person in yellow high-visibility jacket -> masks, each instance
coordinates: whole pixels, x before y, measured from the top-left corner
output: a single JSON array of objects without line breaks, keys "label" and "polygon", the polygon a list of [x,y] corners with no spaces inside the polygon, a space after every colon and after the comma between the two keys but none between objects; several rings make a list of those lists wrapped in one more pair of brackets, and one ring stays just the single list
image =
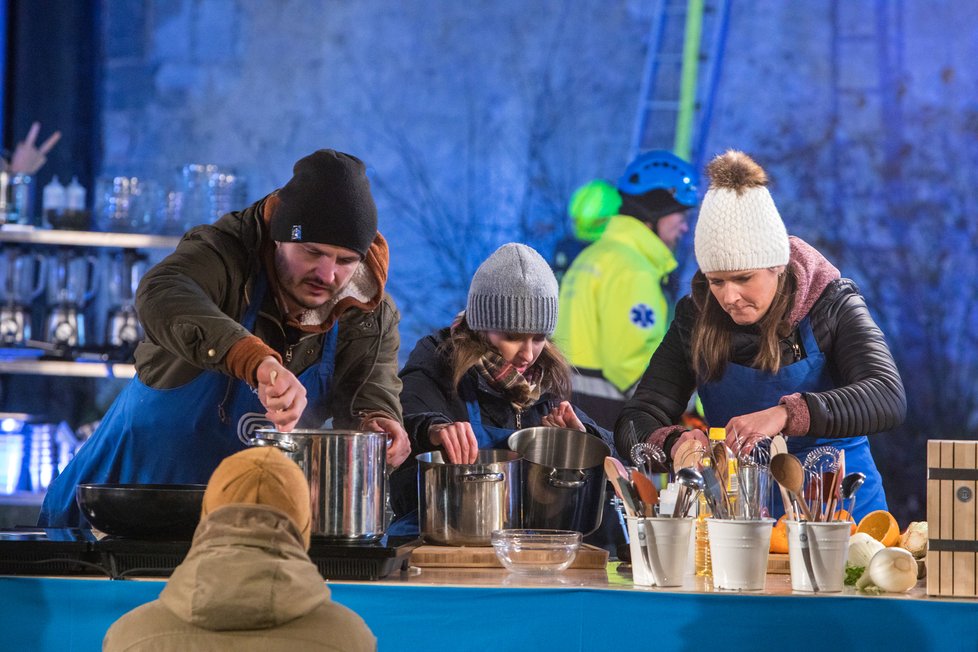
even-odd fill
[{"label": "person in yellow high-visibility jacket", "polygon": [[573,401],[603,427],[612,427],[621,408],[648,365],[650,357],[664,337],[670,317],[670,305],[662,286],[678,265],[672,251],[687,231],[686,214],[697,202],[698,174],[690,164],[667,151],[655,150],[640,155],[628,167],[617,185],[623,201],[619,214],[611,217],[602,236],[575,259],[562,280],[559,299],[560,313],[554,340],[578,372],[573,379]]}]

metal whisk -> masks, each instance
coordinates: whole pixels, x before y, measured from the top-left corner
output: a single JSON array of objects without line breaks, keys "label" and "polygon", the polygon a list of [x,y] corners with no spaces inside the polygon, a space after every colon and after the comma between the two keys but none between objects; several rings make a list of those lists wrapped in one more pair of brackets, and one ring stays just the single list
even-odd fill
[{"label": "metal whisk", "polygon": [[771,456],[770,447],[772,441],[768,438],[763,438],[748,450],[741,447],[738,456],[738,471],[737,475],[739,492],[738,516],[747,519],[759,519],[770,515],[770,498],[772,485],[772,477],[769,469]]},{"label": "metal whisk", "polygon": [[666,464],[666,456],[662,448],[654,444],[647,442],[639,442],[632,446],[630,452],[630,456],[634,464],[641,468],[645,475],[650,477],[654,474],[668,471]]},{"label": "metal whisk", "polygon": [[832,446],[824,445],[815,448],[807,454],[803,463],[807,485],[805,493],[810,505],[818,508],[811,510],[817,520],[824,521],[831,518],[831,508],[838,483],[838,475],[840,464],[840,451]]}]

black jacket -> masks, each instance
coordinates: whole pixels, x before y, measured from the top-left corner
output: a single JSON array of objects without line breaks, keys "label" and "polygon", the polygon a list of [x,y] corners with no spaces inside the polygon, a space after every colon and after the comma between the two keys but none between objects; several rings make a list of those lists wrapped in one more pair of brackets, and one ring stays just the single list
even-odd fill
[{"label": "black jacket", "polygon": [[[853,280],[838,279],[829,283],[809,312],[815,337],[821,351],[825,354],[835,389],[802,394],[810,412],[810,427],[807,435],[828,438],[859,436],[894,428],[902,422],[906,413],[906,399],[901,378],[881,331],[872,318],[864,300]],[[676,317],[662,343],[653,355],[633,397],[626,404],[616,423],[616,439],[621,447],[629,442],[630,421],[639,433],[650,433],[661,427],[678,423],[696,386],[691,360],[691,333],[698,311],[689,295],[677,304]],[[750,366],[757,351],[758,335],[755,326],[737,327],[732,340],[732,363]],[[796,328],[792,335],[782,341],[782,360],[793,360],[793,345],[801,342]]]},{"label": "black jacket", "polygon": [[[452,372],[448,356],[439,351],[438,346],[450,335],[447,328],[423,338],[418,342],[400,373],[403,384],[400,399],[404,414],[404,426],[411,440],[412,450],[408,460],[391,475],[391,501],[395,514],[401,516],[417,507],[417,455],[438,449],[432,446],[427,434],[430,426],[441,423],[466,422],[471,420],[465,405],[466,401],[478,400],[483,425],[494,427],[515,429],[541,426],[543,418],[561,401],[548,393],[544,393],[535,404],[517,414],[510,402],[486,382],[474,367],[462,378],[457,394],[452,387]],[[573,408],[588,432],[603,439],[614,451],[614,439],[612,433],[602,428],[579,409]]]}]

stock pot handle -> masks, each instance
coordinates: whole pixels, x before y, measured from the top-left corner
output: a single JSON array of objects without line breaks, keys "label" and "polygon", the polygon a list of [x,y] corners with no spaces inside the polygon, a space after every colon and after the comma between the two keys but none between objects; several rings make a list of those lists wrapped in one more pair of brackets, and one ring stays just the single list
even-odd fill
[{"label": "stock pot handle", "polygon": [[551,486],[558,488],[579,488],[585,484],[586,474],[583,470],[577,470],[578,478],[574,480],[565,480],[557,478],[558,469],[552,469],[549,475],[549,482]]},{"label": "stock pot handle", "polygon": [[264,446],[269,446],[277,448],[286,453],[295,453],[298,449],[298,445],[294,440],[288,439],[276,439],[256,437],[249,436],[246,434],[239,432],[239,438],[247,447]]},{"label": "stock pot handle", "polygon": [[465,474],[460,476],[461,482],[501,482],[504,478],[504,474],[500,472],[495,473],[483,473]]}]

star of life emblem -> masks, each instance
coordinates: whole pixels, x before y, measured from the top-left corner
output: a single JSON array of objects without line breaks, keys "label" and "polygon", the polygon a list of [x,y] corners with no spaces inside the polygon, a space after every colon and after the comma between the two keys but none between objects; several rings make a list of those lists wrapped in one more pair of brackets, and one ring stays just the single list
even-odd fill
[{"label": "star of life emblem", "polygon": [[631,322],[641,328],[645,329],[652,328],[656,321],[655,311],[648,305],[640,302],[631,308],[629,317]]}]

